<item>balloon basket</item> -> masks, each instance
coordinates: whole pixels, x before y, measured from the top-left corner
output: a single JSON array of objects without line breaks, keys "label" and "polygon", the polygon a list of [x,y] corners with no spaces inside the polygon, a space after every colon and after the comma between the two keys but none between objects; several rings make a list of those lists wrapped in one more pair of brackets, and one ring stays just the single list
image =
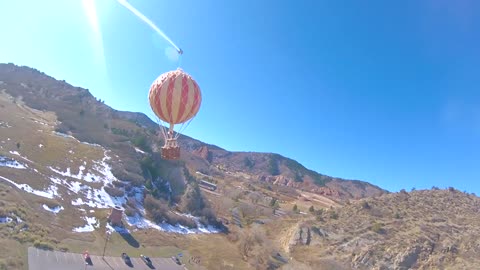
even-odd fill
[{"label": "balloon basket", "polygon": [[180,148],[179,146],[173,147],[169,146],[171,147],[164,146],[163,148],[162,146],[162,158],[168,160],[176,160],[180,158]]}]

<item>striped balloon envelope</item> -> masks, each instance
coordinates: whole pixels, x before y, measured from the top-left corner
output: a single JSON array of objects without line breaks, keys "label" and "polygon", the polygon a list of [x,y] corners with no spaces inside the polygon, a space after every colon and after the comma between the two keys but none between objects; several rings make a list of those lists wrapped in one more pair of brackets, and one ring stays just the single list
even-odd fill
[{"label": "striped balloon envelope", "polygon": [[174,136],[174,126],[178,124],[184,124],[190,122],[198,112],[201,104],[202,98],[200,89],[195,80],[181,69],[167,72],[159,76],[153,83],[150,88],[149,95],[150,106],[157,117],[162,121],[169,124],[169,128],[167,132],[164,126],[161,125],[163,135],[165,139],[165,144],[162,148],[162,156],[167,159],[178,159],[180,154],[180,150],[177,144],[178,133]]},{"label": "striped balloon envelope", "polygon": [[150,89],[149,96],[150,105],[156,116],[165,122],[173,125],[176,124],[184,123],[193,118],[199,110],[202,99],[200,89],[197,83],[191,76],[180,69],[168,72],[161,75],[154,81]]}]

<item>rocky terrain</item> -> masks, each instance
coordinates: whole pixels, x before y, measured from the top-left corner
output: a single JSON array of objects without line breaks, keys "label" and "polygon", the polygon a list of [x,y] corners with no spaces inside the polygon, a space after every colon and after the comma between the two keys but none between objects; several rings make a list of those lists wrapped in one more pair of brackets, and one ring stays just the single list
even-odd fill
[{"label": "rocky terrain", "polygon": [[327,209],[315,214],[317,218],[295,224],[285,240],[284,247],[298,260],[306,262],[311,266],[321,265],[322,261],[334,258],[340,269],[477,269],[480,264],[480,218],[478,214],[480,210],[480,198],[451,188],[446,190],[426,190],[396,193],[357,201],[338,209]]}]

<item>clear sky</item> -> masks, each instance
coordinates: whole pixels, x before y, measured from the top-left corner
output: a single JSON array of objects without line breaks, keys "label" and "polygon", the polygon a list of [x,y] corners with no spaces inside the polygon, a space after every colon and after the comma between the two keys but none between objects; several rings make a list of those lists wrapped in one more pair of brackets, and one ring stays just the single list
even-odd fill
[{"label": "clear sky", "polygon": [[[305,0],[301,1],[245,0],[238,1],[186,0],[129,0],[131,4],[146,15],[184,51],[180,66],[197,80],[203,92],[202,108],[184,134],[230,150],[275,152],[297,160],[306,166],[321,173],[344,178],[365,180],[390,190],[455,186],[459,189],[480,194],[480,2],[475,0],[335,1]],[[56,78],[89,89],[91,93],[116,109],[143,112],[153,118],[147,99],[148,90],[154,79],[162,73],[176,68],[179,63],[166,56],[172,47],[149,27],[114,0],[98,0],[94,1],[66,0],[0,0],[0,62],[11,62],[36,68]]]}]

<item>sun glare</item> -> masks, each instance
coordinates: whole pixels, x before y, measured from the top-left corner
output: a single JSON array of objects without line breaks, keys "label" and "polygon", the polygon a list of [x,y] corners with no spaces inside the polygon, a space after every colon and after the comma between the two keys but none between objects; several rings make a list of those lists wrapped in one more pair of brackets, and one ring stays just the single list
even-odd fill
[{"label": "sun glare", "polygon": [[95,60],[101,69],[101,71],[106,73],[106,67],[103,42],[101,31],[98,19],[96,6],[95,4],[95,0],[82,0],[83,5],[87,19],[93,31],[93,35],[91,36],[93,49],[95,54]]}]

